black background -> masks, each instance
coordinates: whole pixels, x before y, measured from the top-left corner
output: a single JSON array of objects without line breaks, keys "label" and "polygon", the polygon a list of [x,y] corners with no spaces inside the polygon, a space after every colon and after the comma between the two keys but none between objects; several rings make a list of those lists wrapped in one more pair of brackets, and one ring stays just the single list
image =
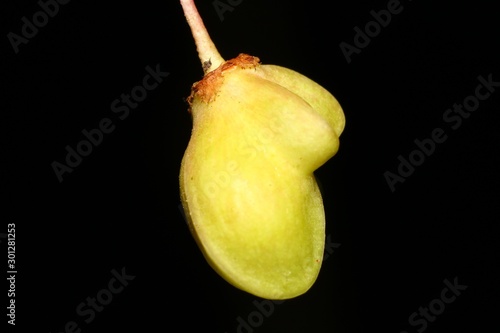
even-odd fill
[{"label": "black background", "polygon": [[[59,12],[15,53],[7,37],[8,32],[21,33],[23,15],[30,19],[40,8],[36,1],[7,1],[1,10],[1,154],[2,228],[4,234],[8,223],[15,223],[17,239],[17,331],[62,332],[67,322],[75,321],[83,332],[134,332],[163,331],[238,332],[238,316],[246,320],[256,309],[253,296],[236,289],[220,278],[206,263],[188,231],[179,208],[178,174],[181,158],[189,140],[191,123],[185,100],[193,83],[201,78],[202,72],[191,35],[178,1],[105,2],[97,1],[72,1],[59,7]],[[316,172],[323,194],[327,219],[327,234],[340,245],[324,264],[317,281],[307,294],[279,305],[253,332],[418,332],[408,321],[409,316],[440,296],[444,278],[469,287],[424,329],[428,332],[492,332],[498,330],[499,295],[498,253],[499,173],[499,112],[500,86],[454,131],[443,119],[444,111],[473,94],[481,76],[500,82],[498,13],[491,1],[462,2],[402,1],[403,10],[348,63],[339,46],[342,41],[352,45],[356,26],[362,28],[373,19],[369,11],[387,9],[387,1],[320,2],[245,0],[223,14],[222,21],[210,1],[200,1],[196,4],[220,53],[228,59],[242,52],[257,56],[265,63],[286,66],[312,78],[338,97],[347,119],[338,154]],[[96,128],[102,118],[110,118],[116,127],[60,184],[50,164],[55,161],[64,163],[66,144],[74,148],[83,137],[81,131]],[[398,183],[392,193],[384,177],[384,171],[397,172],[399,155],[406,157],[417,148],[413,140],[429,138],[435,128],[443,128],[448,138],[402,183]],[[155,67],[171,74],[122,121],[110,109],[111,102],[141,83],[148,66]],[[136,277],[87,325],[74,309],[108,285],[112,268]],[[7,306],[7,285],[3,283],[2,309]],[[0,244],[6,260],[6,241]]]}]

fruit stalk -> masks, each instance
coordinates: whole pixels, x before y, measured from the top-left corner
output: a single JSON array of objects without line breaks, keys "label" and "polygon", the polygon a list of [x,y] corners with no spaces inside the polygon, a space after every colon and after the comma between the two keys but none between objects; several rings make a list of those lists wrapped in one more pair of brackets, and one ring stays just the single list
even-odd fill
[{"label": "fruit stalk", "polygon": [[209,73],[221,65],[225,61],[221,56],[206,29],[202,19],[194,3],[194,0],[179,0],[183,9],[184,14],[189,25],[197,48],[198,55],[202,65],[205,74]]}]

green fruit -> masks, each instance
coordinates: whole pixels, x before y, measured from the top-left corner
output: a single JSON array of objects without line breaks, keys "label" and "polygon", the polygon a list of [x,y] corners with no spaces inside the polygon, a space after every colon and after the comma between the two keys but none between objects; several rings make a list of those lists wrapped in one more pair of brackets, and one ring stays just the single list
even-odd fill
[{"label": "green fruit", "polygon": [[341,106],[327,90],[308,78],[289,69],[272,65],[261,65],[258,58],[244,54],[225,62],[215,49],[191,0],[180,0],[194,36],[205,72],[203,79],[194,84],[188,100],[193,121],[191,137],[181,164],[180,177],[181,198],[191,232],[205,257],[214,270],[235,287],[257,296],[270,299],[287,299],[303,294],[313,285],[320,271],[323,256],[325,236],[325,216],[321,193],[312,173],[338,152],[339,137],[346,123]]}]

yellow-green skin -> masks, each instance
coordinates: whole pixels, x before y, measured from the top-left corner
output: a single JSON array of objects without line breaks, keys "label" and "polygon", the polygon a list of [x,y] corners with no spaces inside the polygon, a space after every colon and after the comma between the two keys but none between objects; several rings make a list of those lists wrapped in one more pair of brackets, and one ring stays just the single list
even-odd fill
[{"label": "yellow-green skin", "polygon": [[242,54],[228,61],[194,85],[189,101],[193,122],[192,134],[181,165],[180,178],[181,198],[191,231],[209,264],[232,285],[256,296],[269,299],[289,299],[305,293],[314,283],[321,267],[325,237],[325,216],[321,194],[312,173],[334,155],[339,148],[339,136],[343,130],[345,122],[344,114],[337,100],[321,86],[297,72],[278,66],[258,64],[260,59]]}]

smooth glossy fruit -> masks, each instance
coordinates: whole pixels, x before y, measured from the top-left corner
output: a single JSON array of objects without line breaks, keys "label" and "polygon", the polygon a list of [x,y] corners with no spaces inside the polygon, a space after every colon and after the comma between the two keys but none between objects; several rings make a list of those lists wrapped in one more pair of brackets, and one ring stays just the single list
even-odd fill
[{"label": "smooth glossy fruit", "polygon": [[344,114],[337,100],[327,91],[315,82],[292,70],[272,65],[261,65],[258,58],[243,53],[233,59],[225,61],[219,55],[205,29],[192,0],[180,0],[194,36],[205,72],[203,79],[194,84],[188,100],[193,121],[192,134],[181,164],[180,177],[180,189],[182,202],[191,231],[205,257],[214,270],[234,286],[259,297],[271,299],[288,299],[305,293],[314,283],[321,267],[325,237],[325,217],[322,198],[313,173],[338,151],[339,137],[345,125]]}]

